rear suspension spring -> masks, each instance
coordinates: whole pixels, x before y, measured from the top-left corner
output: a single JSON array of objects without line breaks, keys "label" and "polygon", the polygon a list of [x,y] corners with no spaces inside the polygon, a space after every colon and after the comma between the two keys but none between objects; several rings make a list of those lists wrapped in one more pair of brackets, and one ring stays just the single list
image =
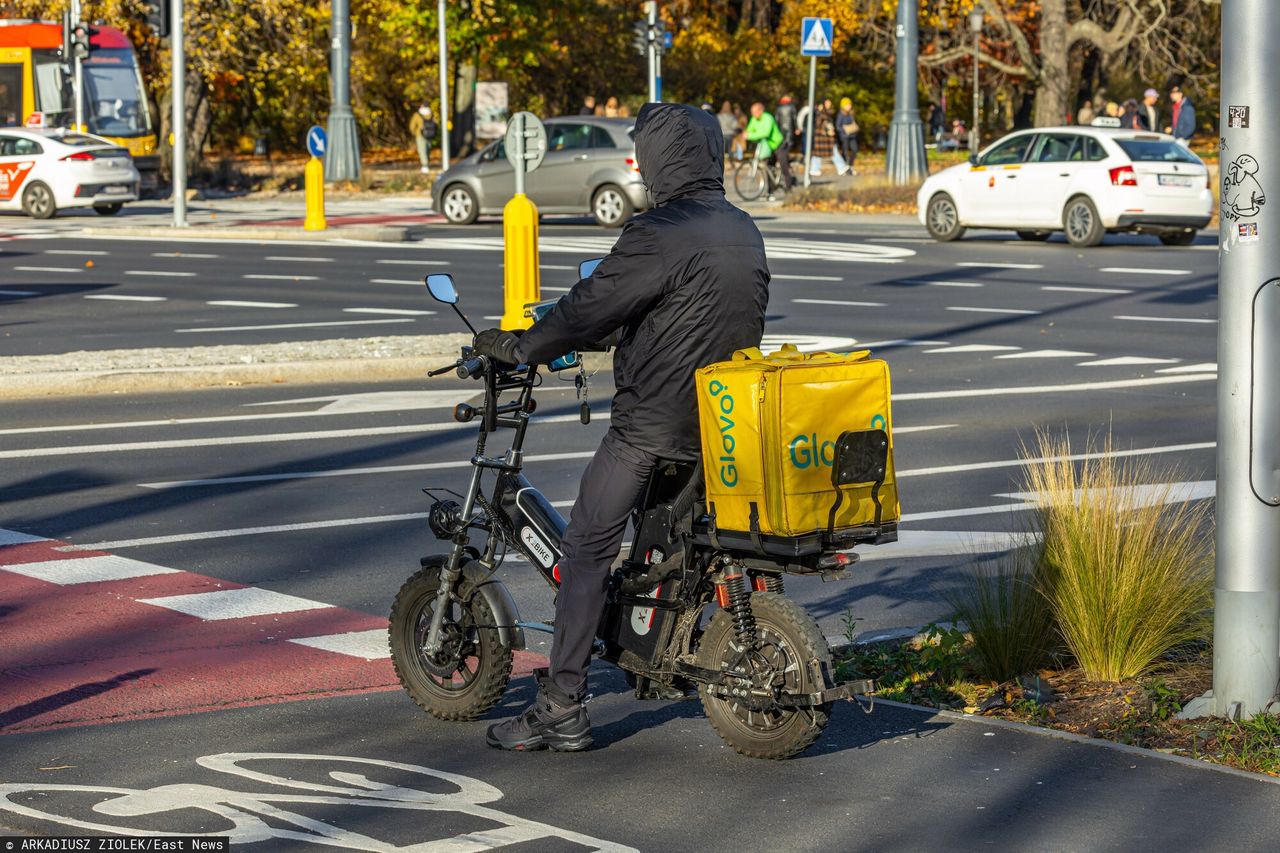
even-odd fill
[{"label": "rear suspension spring", "polygon": [[744,647],[754,649],[757,643],[756,626],[750,605],[750,593],[745,582],[743,573],[739,570],[731,568],[724,578],[723,585],[727,594],[727,609],[733,619],[738,640]]}]

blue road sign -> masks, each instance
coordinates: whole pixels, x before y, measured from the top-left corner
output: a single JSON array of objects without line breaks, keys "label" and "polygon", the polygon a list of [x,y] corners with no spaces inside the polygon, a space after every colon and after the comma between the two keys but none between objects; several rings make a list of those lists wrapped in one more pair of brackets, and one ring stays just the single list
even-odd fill
[{"label": "blue road sign", "polygon": [[805,17],[802,22],[801,45],[801,53],[805,56],[831,56],[833,52],[833,20],[828,18]]},{"label": "blue road sign", "polygon": [[306,135],[306,147],[311,156],[318,157],[324,157],[327,151],[327,135],[325,129],[321,126],[317,125],[311,127]]},{"label": "blue road sign", "polygon": [[662,45],[664,49],[670,49],[673,47],[674,39],[674,34],[670,31],[663,31],[663,43]]}]

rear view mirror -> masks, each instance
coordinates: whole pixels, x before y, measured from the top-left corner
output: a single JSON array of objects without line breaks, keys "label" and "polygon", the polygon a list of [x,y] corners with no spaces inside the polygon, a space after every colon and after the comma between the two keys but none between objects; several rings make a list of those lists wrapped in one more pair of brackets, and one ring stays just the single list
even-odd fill
[{"label": "rear view mirror", "polygon": [[969,155],[968,162],[972,165],[978,165],[978,157],[977,153],[972,153]]},{"label": "rear view mirror", "polygon": [[594,258],[580,262],[578,269],[579,280],[588,278],[593,274],[595,270],[603,260],[603,258]]},{"label": "rear view mirror", "polygon": [[458,297],[451,274],[431,274],[426,277],[425,282],[432,297],[442,303],[456,305]]}]

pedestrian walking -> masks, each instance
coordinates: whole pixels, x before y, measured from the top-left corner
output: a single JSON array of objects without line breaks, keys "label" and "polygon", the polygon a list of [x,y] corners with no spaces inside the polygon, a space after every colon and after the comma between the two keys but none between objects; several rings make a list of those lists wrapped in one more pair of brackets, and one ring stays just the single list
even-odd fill
[{"label": "pedestrian walking", "polygon": [[929,128],[930,134],[934,141],[935,145],[941,142],[943,136],[946,131],[946,124],[945,109],[940,105],[936,103],[931,103],[929,113]]},{"label": "pedestrian walking", "polygon": [[724,141],[725,153],[729,154],[733,148],[733,141],[738,131],[738,121],[730,101],[725,100],[716,116]]},{"label": "pedestrian walking", "polygon": [[783,140],[779,146],[778,153],[778,162],[783,174],[784,185],[788,192],[791,186],[791,172],[790,163],[797,132],[797,114],[792,97],[788,94],[784,94],[779,100],[779,104],[775,112],[775,119],[783,136]]},{"label": "pedestrian walking", "polygon": [[1147,88],[1144,93],[1143,100],[1138,110],[1138,116],[1141,123],[1141,128],[1151,132],[1158,132],[1160,128],[1159,117],[1159,112],[1156,105],[1159,98],[1157,90],[1153,88]]},{"label": "pedestrian walking", "polygon": [[1175,85],[1170,90],[1171,112],[1171,124],[1164,130],[1185,145],[1195,133],[1197,124],[1195,108],[1179,87]]},{"label": "pedestrian walking", "polygon": [[420,105],[410,121],[410,131],[414,139],[420,163],[420,171],[425,174],[430,172],[430,151],[435,138],[439,131],[438,123],[434,120],[431,108],[425,103]]},{"label": "pedestrian walking", "polygon": [[1076,119],[1077,124],[1081,126],[1089,126],[1095,117],[1093,105],[1090,100],[1086,100],[1081,105],[1077,112]]},{"label": "pedestrian walking", "polygon": [[825,106],[820,106],[814,115],[812,155],[809,175],[814,176],[820,176],[823,158],[832,159],[837,172],[841,172],[842,158],[838,163],[835,161],[836,153],[835,147],[836,137],[834,122],[830,112]]},{"label": "pedestrian walking", "polygon": [[588,95],[583,99],[583,104],[579,111],[579,115],[586,116],[591,116],[595,114],[596,110],[596,100],[593,95]]},{"label": "pedestrian walking", "polygon": [[1124,102],[1120,118],[1122,128],[1126,129],[1139,130],[1144,129],[1138,101],[1136,99],[1130,98]]},{"label": "pedestrian walking", "polygon": [[859,127],[853,112],[853,105],[850,98],[846,97],[841,99],[839,112],[835,120],[836,130],[842,153],[847,164],[846,170],[856,175],[855,161],[859,150],[858,137]]}]

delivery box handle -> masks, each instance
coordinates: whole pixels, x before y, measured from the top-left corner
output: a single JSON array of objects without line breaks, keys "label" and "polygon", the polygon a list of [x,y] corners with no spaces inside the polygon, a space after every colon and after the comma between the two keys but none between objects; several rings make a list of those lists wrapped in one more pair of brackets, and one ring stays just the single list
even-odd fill
[{"label": "delivery box handle", "polygon": [[829,513],[828,538],[833,535],[837,513],[843,502],[845,487],[872,484],[871,498],[875,506],[875,525],[879,527],[882,517],[882,505],[878,494],[887,473],[889,443],[887,432],[883,429],[844,431],[837,440],[832,469],[831,482],[836,491],[836,499]]}]

